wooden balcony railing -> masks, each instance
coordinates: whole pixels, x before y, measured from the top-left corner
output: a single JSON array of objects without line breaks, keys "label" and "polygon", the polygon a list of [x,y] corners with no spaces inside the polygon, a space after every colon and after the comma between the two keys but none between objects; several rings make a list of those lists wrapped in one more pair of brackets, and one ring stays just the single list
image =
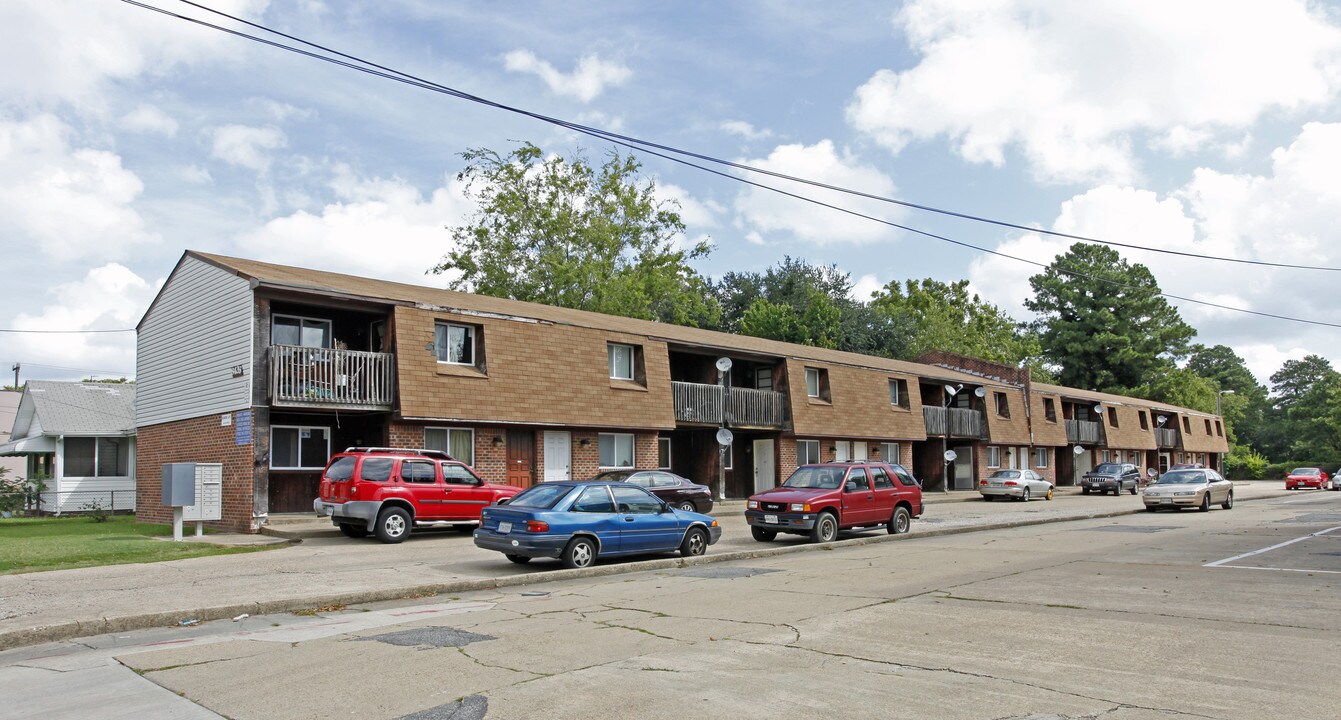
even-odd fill
[{"label": "wooden balcony railing", "polygon": [[724,412],[724,389],[718,385],[672,381],[672,391],[676,420],[690,423],[721,424]]},{"label": "wooden balcony railing", "polygon": [[1074,420],[1069,419],[1065,421],[1068,442],[1082,444],[1104,444],[1104,437],[1102,427],[1098,422]]},{"label": "wooden balcony railing", "polygon": [[683,382],[672,382],[673,401],[677,421],[689,423],[721,424],[725,418],[725,424],[730,427],[767,428],[784,428],[787,422],[788,410],[785,394],[776,391],[741,388],[728,388],[724,391],[720,385]]},{"label": "wooden balcony railing", "polygon": [[1161,448],[1174,448],[1178,447],[1178,430],[1171,428],[1158,428],[1155,430],[1158,446]]},{"label": "wooden balcony railing", "polygon": [[949,408],[930,406],[923,406],[923,412],[927,435],[931,437],[947,436],[951,437],[980,439],[984,437],[985,424],[982,412],[963,408]]},{"label": "wooden balcony railing", "polygon": [[272,405],[281,406],[298,406],[340,409],[368,409],[391,410],[394,398],[394,354],[281,345],[269,347],[269,388]]}]

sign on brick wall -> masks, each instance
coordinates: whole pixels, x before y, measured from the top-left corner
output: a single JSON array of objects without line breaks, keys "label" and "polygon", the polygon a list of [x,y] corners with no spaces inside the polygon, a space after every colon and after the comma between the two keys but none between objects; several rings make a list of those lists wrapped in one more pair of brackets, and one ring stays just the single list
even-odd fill
[{"label": "sign on brick wall", "polygon": [[240,446],[243,445],[248,445],[252,443],[253,414],[251,410],[243,410],[237,412],[235,416],[235,444]]}]

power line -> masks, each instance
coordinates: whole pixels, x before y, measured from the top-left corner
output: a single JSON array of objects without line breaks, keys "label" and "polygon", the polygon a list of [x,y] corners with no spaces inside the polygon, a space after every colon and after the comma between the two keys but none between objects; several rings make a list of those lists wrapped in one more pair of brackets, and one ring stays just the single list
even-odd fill
[{"label": "power line", "polygon": [[[1047,269],[1050,265],[904,225],[703,166],[650,148],[667,147],[667,152],[678,153],[730,166],[736,164],[647,142],[499,103],[358,58],[187,0],[178,0],[183,3],[246,25],[354,61],[348,62],[180,14],[134,0],[121,0],[127,4],[282,50],[375,76],[526,116],[731,180],[936,240]],[[1103,244],[1212,260],[1297,269],[1326,270],[1341,270],[1337,268],[1280,264],[1195,254],[1131,245],[1125,245],[1047,231],[914,204],[741,165],[742,169],[857,196],[1025,230]],[[1341,328],[1340,324],[1243,309],[1159,291],[1158,296],[1213,308],[1268,318],[1336,328]],[[1148,289],[1109,279],[1056,268],[1060,272],[1074,278],[1090,280],[1123,289],[1146,293]]]},{"label": "power line", "polygon": [[22,361],[18,361],[25,367],[40,367],[50,369],[66,370],[75,371],[82,373],[90,373],[104,375],[112,375],[127,376],[135,374],[123,371],[107,371],[84,368],[58,366]]},{"label": "power line", "polygon": [[0,333],[37,334],[77,334],[100,333],[115,333],[134,332],[136,328],[127,328],[125,329],[96,329],[74,330],[41,330],[19,329],[0,329]]}]

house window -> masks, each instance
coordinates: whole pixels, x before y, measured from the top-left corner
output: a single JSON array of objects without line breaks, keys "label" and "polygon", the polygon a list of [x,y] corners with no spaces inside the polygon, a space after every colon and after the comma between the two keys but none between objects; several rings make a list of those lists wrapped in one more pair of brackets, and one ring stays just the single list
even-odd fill
[{"label": "house window", "polygon": [[769,367],[761,367],[754,370],[754,389],[769,390],[774,390],[773,377],[773,368]]},{"label": "house window", "polygon": [[1217,436],[1223,437],[1223,431],[1222,424],[1220,420],[1215,420],[1215,428]]},{"label": "house window", "polygon": [[609,343],[608,350],[609,378],[613,379],[634,380],[634,346],[614,343]]},{"label": "house window", "polygon": [[1191,434],[1190,424],[1190,420],[1187,416],[1183,416],[1182,419],[1183,430],[1185,434]]},{"label": "house window", "polygon": [[889,385],[890,401],[891,405],[903,408],[909,408],[910,400],[908,396],[907,381],[902,379],[889,379]]},{"label": "house window", "polygon": [[1111,454],[1109,450],[1102,450],[1102,462],[1107,463],[1112,462]]},{"label": "house window", "polygon": [[1117,428],[1119,425],[1117,411],[1115,407],[1107,407],[1108,420],[1111,427]]},{"label": "house window", "polygon": [[899,443],[886,442],[881,444],[881,460],[886,463],[893,464],[901,463],[901,449]]},{"label": "house window", "polygon": [[1049,461],[1049,452],[1048,448],[1039,447],[1034,449],[1035,461],[1035,467],[1040,468],[1044,468],[1048,467]]},{"label": "house window", "polygon": [[1143,409],[1138,412],[1138,418],[1140,427],[1143,431],[1149,429],[1148,421],[1146,412]]},{"label": "house window", "polygon": [[475,464],[474,451],[474,430],[467,428],[425,428],[425,448],[447,452],[454,459],[472,466]]},{"label": "house window", "polygon": [[1205,429],[1206,435],[1210,436],[1212,432],[1210,419],[1204,419]]},{"label": "house window", "polygon": [[271,344],[321,348],[331,348],[332,322],[327,320],[277,314],[272,316],[272,325]]},{"label": "house window", "polygon": [[797,465],[802,465],[819,463],[820,459],[819,454],[820,448],[818,440],[797,440]]},{"label": "house window", "polygon": [[271,426],[270,468],[278,470],[323,470],[330,456],[329,427],[299,426]]},{"label": "house window", "polygon": [[667,437],[658,437],[658,467],[665,469],[671,468],[671,438]]},{"label": "house window", "polygon": [[120,437],[65,437],[63,449],[63,472],[66,477],[126,477],[130,476],[129,455],[129,439]]},{"label": "house window", "polygon": [[1001,457],[1000,448],[995,446],[990,446],[986,448],[987,452],[987,466],[990,468],[999,468],[1001,464]]},{"label": "house window", "polygon": [[476,328],[472,326],[443,323],[436,323],[435,328],[435,351],[438,362],[460,365],[475,365]]},{"label": "house window", "polygon": [[634,434],[599,433],[599,466],[603,468],[634,467]]},{"label": "house window", "polygon": [[812,368],[805,368],[805,377],[807,396],[814,398],[821,398],[821,373],[820,369]]},{"label": "house window", "polygon": [[1046,421],[1055,423],[1057,420],[1054,400],[1050,398],[1043,398],[1044,408],[1044,413]]},{"label": "house window", "polygon": [[994,392],[994,399],[996,408],[996,412],[999,417],[1006,418],[1010,418],[1010,413],[1007,395],[1003,392]]}]

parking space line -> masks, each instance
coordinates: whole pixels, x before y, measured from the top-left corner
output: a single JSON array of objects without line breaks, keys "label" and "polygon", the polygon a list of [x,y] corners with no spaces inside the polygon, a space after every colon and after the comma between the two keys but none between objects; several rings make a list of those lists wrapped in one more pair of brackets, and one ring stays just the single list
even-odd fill
[{"label": "parking space line", "polygon": [[[1226,564],[1245,558],[1261,554],[1312,538],[1322,536],[1337,530],[1341,530],[1341,526],[1337,526],[1296,538],[1268,547],[1205,564],[1203,567],[1236,567],[1245,568],[1250,566],[1231,566]],[[1274,568],[1252,568],[1256,569],[1276,569]],[[1321,572],[1332,572],[1330,571],[1317,571]]]},{"label": "parking space line", "polygon": [[[1286,568],[1280,568],[1257,566],[1229,565],[1214,565],[1214,567],[1222,568],[1262,570],[1288,572],[1293,572],[1313,574],[1317,573],[1324,574],[1341,574],[1341,571],[1331,570],[1306,569]],[[1211,565],[1207,565],[1204,567],[1211,567]]]}]

